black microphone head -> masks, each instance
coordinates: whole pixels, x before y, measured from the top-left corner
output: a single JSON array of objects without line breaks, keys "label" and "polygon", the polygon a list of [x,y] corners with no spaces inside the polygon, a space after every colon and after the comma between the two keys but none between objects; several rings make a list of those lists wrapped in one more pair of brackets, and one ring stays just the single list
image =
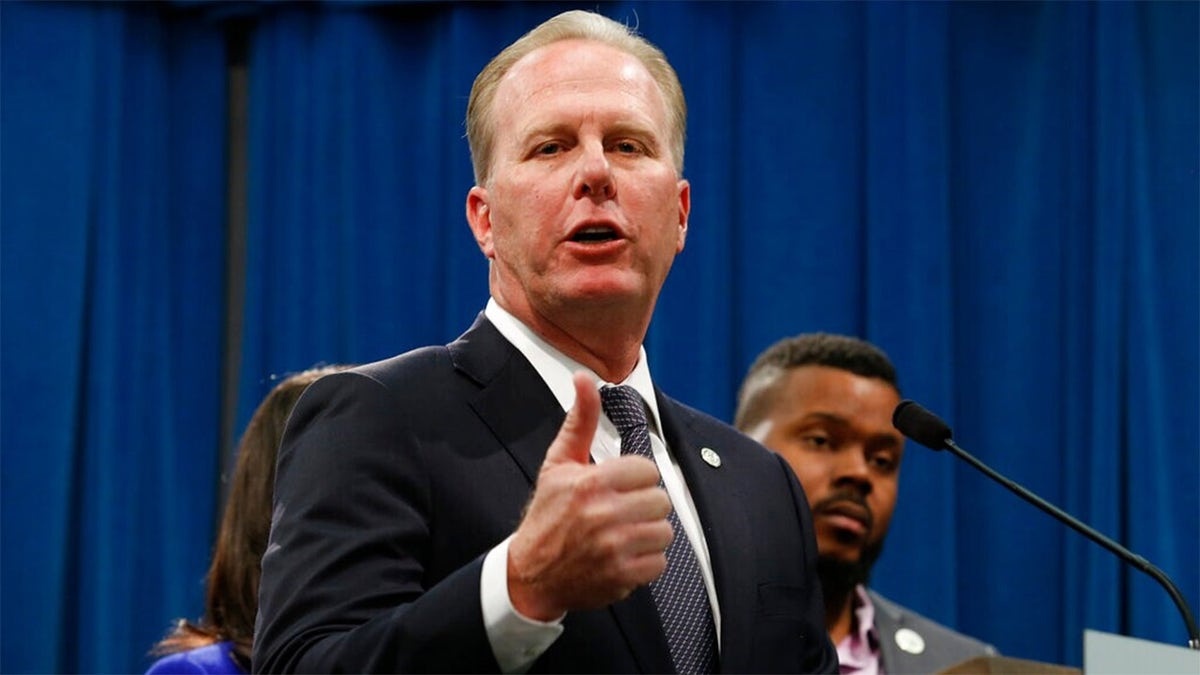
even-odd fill
[{"label": "black microphone head", "polygon": [[947,443],[952,437],[952,431],[948,425],[936,415],[912,400],[903,400],[896,408],[893,414],[893,426],[907,437],[933,450],[942,450],[948,447]]}]

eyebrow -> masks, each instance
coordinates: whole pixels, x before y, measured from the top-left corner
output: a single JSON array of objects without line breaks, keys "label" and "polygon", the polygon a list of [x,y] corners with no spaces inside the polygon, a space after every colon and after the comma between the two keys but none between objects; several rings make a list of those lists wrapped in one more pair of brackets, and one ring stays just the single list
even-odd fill
[{"label": "eyebrow", "polygon": [[[659,136],[650,126],[632,122],[621,121],[606,127],[605,138],[614,137],[630,136],[642,141],[657,152],[662,147],[663,143]],[[572,137],[576,135],[577,126],[566,122],[551,122],[546,124],[535,124],[529,127],[520,136],[522,145],[526,145],[541,137],[553,137],[567,135]]]},{"label": "eyebrow", "polygon": [[824,412],[817,411],[815,412],[806,413],[801,419],[806,422],[815,419],[823,421],[832,422],[843,425],[849,425],[849,420],[842,416]]},{"label": "eyebrow", "polygon": [[[849,418],[831,413],[818,411],[805,414],[801,419],[801,424],[805,424],[820,421],[834,424],[845,427],[853,427]],[[869,442],[875,443],[886,441],[891,447],[900,448],[904,444],[899,430],[894,433],[885,432],[868,434],[866,437]]]},{"label": "eyebrow", "polygon": [[569,131],[569,127],[566,123],[558,122],[534,125],[529,127],[519,135],[523,142],[529,142],[536,138],[544,136],[556,136],[561,135]]}]

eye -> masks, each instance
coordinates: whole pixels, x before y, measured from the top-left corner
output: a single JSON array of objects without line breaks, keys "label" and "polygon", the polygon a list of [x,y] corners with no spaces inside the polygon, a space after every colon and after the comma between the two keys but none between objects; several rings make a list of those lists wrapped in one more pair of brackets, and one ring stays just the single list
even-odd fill
[{"label": "eye", "polygon": [[546,156],[549,156],[560,153],[563,149],[562,144],[556,141],[551,141],[540,145],[535,149],[535,154]]},{"label": "eye", "polygon": [[830,439],[824,434],[810,434],[801,435],[800,441],[807,447],[815,449],[821,449],[829,447],[830,443]]},{"label": "eye", "polygon": [[886,473],[892,473],[897,467],[897,463],[891,455],[883,453],[879,453],[871,456],[869,462],[875,467]]},{"label": "eye", "polygon": [[623,140],[615,142],[612,147],[614,151],[623,154],[645,154],[645,148],[642,144],[632,140]]}]

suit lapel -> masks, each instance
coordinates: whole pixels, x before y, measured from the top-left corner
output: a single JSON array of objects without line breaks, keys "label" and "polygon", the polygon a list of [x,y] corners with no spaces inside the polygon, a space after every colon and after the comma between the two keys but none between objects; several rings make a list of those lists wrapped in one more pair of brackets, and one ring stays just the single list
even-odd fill
[{"label": "suit lapel", "polygon": [[[469,330],[448,346],[455,367],[481,387],[478,395],[469,403],[520,467],[532,488],[535,483],[547,449],[556,436],[565,416],[556,398],[527,359],[481,314]],[[659,673],[673,670],[665,637],[648,587],[641,587],[624,600],[598,613],[610,615],[617,624],[642,672]],[[566,625],[575,624],[575,618],[568,614]]]},{"label": "suit lapel", "polygon": [[[753,548],[749,539],[750,528],[741,487],[734,478],[736,468],[724,465],[713,467],[700,457],[707,441],[692,424],[693,413],[655,389],[665,439],[685,478],[703,528],[708,547],[721,617],[721,641],[720,670],[724,672],[743,672],[750,668],[753,619],[756,611],[757,593],[752,576],[739,569],[738,555]],[[720,456],[724,456],[722,447],[711,447]]]},{"label": "suit lapel", "polygon": [[668,645],[649,586],[641,586],[623,601],[610,605],[609,609],[638,664],[640,672],[649,673],[667,673],[675,672]]},{"label": "suit lapel", "polygon": [[478,395],[469,402],[471,406],[517,463],[532,486],[540,469],[546,450],[557,434],[565,415],[552,393],[529,362],[495,328],[481,313],[470,330],[448,346],[456,368],[481,386]]},{"label": "suit lapel", "polygon": [[867,592],[874,608],[874,626],[880,649],[880,659],[882,666],[894,672],[917,672],[912,669],[919,666],[914,661],[914,657],[899,648],[895,637],[898,630],[906,624],[905,618],[898,608],[884,601],[872,591]]}]

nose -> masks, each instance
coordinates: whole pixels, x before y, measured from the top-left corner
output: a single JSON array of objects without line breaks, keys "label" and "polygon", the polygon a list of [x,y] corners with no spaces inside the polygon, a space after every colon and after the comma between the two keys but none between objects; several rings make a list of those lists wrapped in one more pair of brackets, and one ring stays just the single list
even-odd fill
[{"label": "nose", "polygon": [[603,201],[615,197],[616,189],[609,161],[602,147],[597,143],[585,146],[581,154],[577,168],[574,190],[574,198],[579,199],[589,198],[596,201]]},{"label": "nose", "polygon": [[864,497],[870,494],[873,489],[873,485],[866,455],[862,448],[852,447],[837,453],[836,463],[834,467],[834,486],[850,488],[860,493]]}]

